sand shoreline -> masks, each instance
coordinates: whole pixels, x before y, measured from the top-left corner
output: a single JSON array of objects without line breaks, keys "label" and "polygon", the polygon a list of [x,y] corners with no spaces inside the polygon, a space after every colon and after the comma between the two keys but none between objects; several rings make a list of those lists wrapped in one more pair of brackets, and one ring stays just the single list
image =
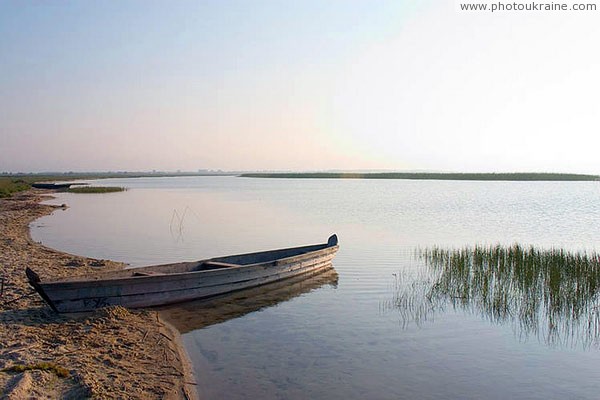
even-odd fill
[{"label": "sand shoreline", "polygon": [[[157,311],[133,311],[119,307],[101,310],[93,313],[63,315],[53,312],[27,284],[24,271],[27,266],[33,266],[41,276],[64,276],[83,275],[93,271],[123,268],[124,264],[107,260],[98,260],[72,255],[51,249],[33,241],[30,236],[29,225],[33,220],[53,212],[57,207],[40,204],[47,192],[31,190],[0,201],[0,277],[5,281],[0,300],[0,371],[15,366],[38,366],[44,362],[68,370],[68,377],[62,378],[52,371],[35,370],[20,372],[0,372],[0,399],[36,398],[67,399],[95,398],[192,399],[197,397],[191,367],[177,331],[162,319]],[[90,266],[101,264],[101,268]]]}]

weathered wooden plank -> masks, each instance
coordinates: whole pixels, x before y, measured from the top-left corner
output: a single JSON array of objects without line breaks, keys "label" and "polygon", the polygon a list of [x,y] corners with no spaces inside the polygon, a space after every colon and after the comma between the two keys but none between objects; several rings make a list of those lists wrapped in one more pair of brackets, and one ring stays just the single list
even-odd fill
[{"label": "weathered wooden plank", "polygon": [[320,270],[320,269],[331,268],[331,262],[324,262],[304,268],[299,270],[289,271],[245,281],[241,281],[233,283],[184,289],[150,293],[142,293],[110,297],[101,297],[71,300],[59,300],[54,303],[58,311],[65,312],[85,311],[100,307],[115,305],[120,305],[133,308],[154,306],[174,303],[213,296],[262,285],[295,276]]}]

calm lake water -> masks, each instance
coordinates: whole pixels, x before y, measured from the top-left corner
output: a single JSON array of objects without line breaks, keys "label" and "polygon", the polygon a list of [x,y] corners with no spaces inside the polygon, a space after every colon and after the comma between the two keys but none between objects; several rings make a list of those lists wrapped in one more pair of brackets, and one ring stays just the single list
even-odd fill
[{"label": "calm lake water", "polygon": [[[32,237],[48,246],[80,255],[124,261],[136,266],[324,242],[332,232],[339,235],[340,249],[333,263],[336,272],[271,288],[271,293],[255,292],[224,302],[212,302],[209,312],[194,304],[181,308],[183,338],[197,373],[198,391],[207,399],[333,399],[448,399],[596,399],[600,390],[600,358],[597,307],[600,303],[592,289],[578,310],[541,312],[525,319],[514,301],[505,307],[501,318],[487,305],[447,293],[433,304],[426,293],[436,282],[427,259],[417,255],[430,248],[459,249],[476,245],[535,245],[542,249],[560,248],[580,252],[600,251],[600,183],[594,182],[459,182],[449,181],[262,179],[228,177],[181,177],[100,180],[95,184],[127,186],[128,192],[105,194],[61,194],[52,203],[67,203],[70,208],[32,222]],[[548,296],[542,279],[535,288],[524,288],[535,296]],[[509,288],[525,285],[508,275],[502,277]],[[581,321],[573,322],[575,311],[581,311]],[[461,286],[466,281],[447,280]]]}]

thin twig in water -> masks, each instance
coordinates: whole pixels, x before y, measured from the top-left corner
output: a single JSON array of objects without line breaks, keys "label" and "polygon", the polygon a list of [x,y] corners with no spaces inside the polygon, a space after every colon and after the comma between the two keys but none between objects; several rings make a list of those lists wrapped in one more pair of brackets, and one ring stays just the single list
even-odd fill
[{"label": "thin twig in water", "polygon": [[193,215],[201,222],[202,220],[198,214],[190,207],[186,206],[181,214],[174,208],[169,226],[171,235],[175,237],[174,228],[174,223],[176,220],[177,226],[176,230],[177,234],[175,238],[176,241],[183,241],[183,235],[184,225],[185,219],[189,211]]}]

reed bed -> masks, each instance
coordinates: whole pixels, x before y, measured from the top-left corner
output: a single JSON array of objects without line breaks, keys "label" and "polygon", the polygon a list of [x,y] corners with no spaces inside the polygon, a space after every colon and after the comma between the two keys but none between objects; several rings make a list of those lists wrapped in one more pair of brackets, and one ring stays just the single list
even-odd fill
[{"label": "reed bed", "polygon": [[401,282],[396,286],[403,288],[396,292],[394,303],[398,308],[405,308],[409,304],[415,320],[429,316],[448,305],[477,314],[495,323],[512,323],[519,337],[526,338],[533,335],[548,344],[582,344],[586,346],[597,344],[600,337],[600,259],[597,253],[571,252],[560,249],[543,249],[515,244],[511,246],[478,246],[459,249],[428,248],[417,252],[417,258],[427,265],[426,277],[411,283],[419,290],[414,290]]},{"label": "reed bed", "polygon": [[404,270],[394,274],[394,278],[391,289],[393,294],[391,298],[380,302],[379,308],[381,313],[385,313],[391,310],[397,311],[400,316],[400,322],[403,329],[408,327],[412,323],[420,326],[424,323],[433,319],[442,304],[435,304],[432,300],[430,293],[434,282],[434,275],[429,271],[422,269],[415,270]]}]

